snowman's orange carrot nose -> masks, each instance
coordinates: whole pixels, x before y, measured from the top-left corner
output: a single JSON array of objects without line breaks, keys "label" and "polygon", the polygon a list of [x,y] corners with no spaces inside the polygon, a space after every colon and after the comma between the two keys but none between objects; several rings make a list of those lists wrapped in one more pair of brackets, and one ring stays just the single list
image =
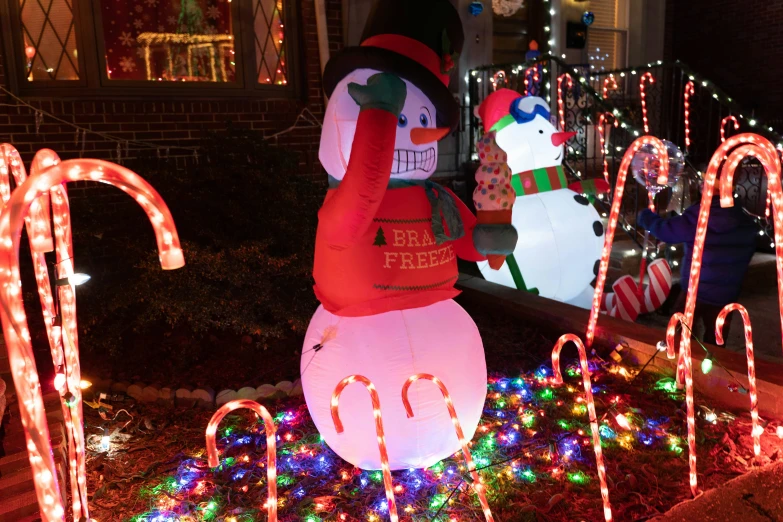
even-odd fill
[{"label": "snowman's orange carrot nose", "polygon": [[576,135],[576,132],[559,132],[552,134],[551,139],[554,146],[559,146],[565,143],[571,138]]},{"label": "snowman's orange carrot nose", "polygon": [[410,133],[412,143],[416,145],[421,145],[438,141],[444,137],[449,133],[450,128],[413,128]]}]

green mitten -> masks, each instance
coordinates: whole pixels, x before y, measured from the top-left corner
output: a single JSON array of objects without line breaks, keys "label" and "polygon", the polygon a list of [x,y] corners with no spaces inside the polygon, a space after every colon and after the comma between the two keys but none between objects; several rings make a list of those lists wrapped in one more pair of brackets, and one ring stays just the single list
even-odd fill
[{"label": "green mitten", "polygon": [[362,111],[368,109],[381,109],[389,112],[399,117],[403,109],[407,93],[407,87],[403,80],[396,76],[390,73],[379,73],[370,77],[367,81],[367,85],[362,85],[355,83],[348,84],[348,91],[350,95],[359,106]]}]

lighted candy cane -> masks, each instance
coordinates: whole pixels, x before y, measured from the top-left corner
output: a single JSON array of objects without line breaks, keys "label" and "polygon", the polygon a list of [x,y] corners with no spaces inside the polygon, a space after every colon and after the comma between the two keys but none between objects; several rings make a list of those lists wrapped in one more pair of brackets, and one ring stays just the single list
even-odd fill
[{"label": "lighted candy cane", "polygon": [[[660,166],[659,175],[659,185],[662,179],[664,184],[668,176],[668,155],[665,147],[660,139],[650,136],[642,136],[634,141],[624,155],[619,169],[611,208],[599,270],[597,278],[591,311],[586,334],[586,341],[588,346],[592,345],[594,339],[597,320],[601,308],[602,296],[604,291],[614,235],[619,218],[621,202],[628,172],[633,157],[642,147],[649,145],[653,147],[659,159]],[[662,173],[666,174],[666,178],[661,178]]]},{"label": "lighted candy cane", "polygon": [[392,522],[398,522],[398,516],[393,489],[393,485],[390,470],[389,461],[382,421],[380,401],[376,388],[368,378],[360,375],[352,375],[344,379],[338,384],[333,393],[331,401],[331,413],[336,432],[339,434],[344,431],[343,425],[339,417],[339,398],[343,390],[349,385],[356,382],[363,384],[367,389],[370,394],[372,403],[378,444],[380,453],[382,470],[390,518]]},{"label": "lighted candy cane", "polygon": [[402,389],[402,399],[408,418],[415,417],[408,396],[408,390],[413,383],[420,379],[429,380],[438,386],[443,396],[458,438],[461,445],[463,454],[469,471],[473,480],[473,485],[483,510],[485,517],[488,522],[494,521],[485,493],[485,487],[480,478],[468,447],[468,443],[465,438],[460,424],[450,395],[445,385],[436,377],[429,374],[421,373],[412,376],[407,380]]},{"label": "lighted candy cane", "polygon": [[[29,178],[15,191],[0,218],[0,313],[14,382],[19,399],[22,420],[42,519],[47,522],[64,520],[64,512],[59,490],[38,374],[34,359],[20,286],[19,261],[20,238],[26,215],[37,198],[65,182],[76,181],[98,181],[114,185],[134,197],[147,213],[156,235],[161,265],[165,269],[175,269],[184,265],[184,258],[169,210],[155,190],[143,179],[129,170],[108,162],[97,160],[69,160],[53,166]],[[81,423],[81,391],[77,382],[69,376],[65,379],[69,395],[68,404],[71,408],[71,423],[65,427],[75,432],[74,424]],[[56,226],[61,217],[55,214],[54,221]],[[83,445],[74,450],[84,453]],[[79,483],[84,484],[84,477],[79,477]],[[74,372],[78,375],[78,360]],[[63,317],[64,325],[69,320]]]},{"label": "lighted candy cane", "polygon": [[610,74],[607,78],[604,79],[603,86],[602,95],[603,99],[607,99],[609,90],[618,90],[618,85],[614,76]]},{"label": "lighted candy cane", "polygon": [[[678,312],[673,314],[669,321],[666,332],[667,358],[671,360],[676,358],[675,340],[677,325],[684,324],[685,316],[683,313]],[[682,388],[684,373],[684,368],[683,353],[681,352],[677,362],[676,375],[676,383],[678,388]],[[683,335],[685,335],[684,328],[683,329]]]},{"label": "lighted candy cane", "polygon": [[720,128],[720,132],[721,142],[722,143],[726,141],[726,124],[732,122],[733,122],[734,126],[734,130],[739,130],[739,124],[737,118],[732,115],[726,117],[721,120]]},{"label": "lighted candy cane", "polygon": [[560,126],[560,130],[564,132],[566,123],[565,118],[565,114],[564,107],[565,103],[563,97],[563,91],[562,87],[563,79],[567,79],[567,87],[570,91],[573,87],[573,83],[572,78],[569,73],[564,73],[557,77],[558,103],[558,109]]},{"label": "lighted candy cane", "polygon": [[685,149],[686,153],[689,152],[689,148],[691,143],[690,136],[690,98],[695,94],[694,81],[689,81],[686,85],[684,91],[684,114],[685,136]]},{"label": "lighted candy cane", "polygon": [[[720,203],[724,208],[733,206],[735,200],[732,196],[733,178],[736,168],[745,157],[750,156],[757,158],[764,167],[768,177],[768,188],[771,192],[774,209],[773,215],[776,245],[776,257],[781,323],[783,328],[783,244],[783,193],[780,180],[781,163],[774,146],[767,140],[759,135],[746,133],[728,138],[713,155],[704,178],[703,192],[694,245],[691,271],[689,277],[684,323],[691,331],[699,285],[699,279],[710,210],[716,179],[723,163],[720,191]],[[695,423],[692,419],[693,399],[688,400],[690,465],[690,481],[693,494],[697,494],[696,456],[695,451]],[[690,361],[691,335],[682,335],[680,349],[684,362],[686,389],[692,385],[692,369]]]},{"label": "lighted candy cane", "polygon": [[265,407],[252,400],[235,400],[227,403],[217,410],[210,420],[206,432],[206,446],[208,458],[208,464],[212,469],[220,465],[216,445],[216,433],[218,425],[227,414],[235,410],[245,408],[253,410],[264,421],[267,443],[267,485],[268,491],[266,504],[269,522],[276,522],[278,504],[277,497],[276,444],[276,429],[273,418]]},{"label": "lighted candy cane", "polygon": [[644,130],[645,134],[649,134],[649,126],[647,112],[648,114],[646,97],[645,82],[649,82],[651,84],[655,83],[652,73],[648,71],[640,79],[640,90],[643,119]]},{"label": "lighted candy cane", "polygon": [[618,127],[618,122],[611,113],[607,112],[599,115],[598,127],[597,127],[601,149],[601,153],[603,160],[603,174],[607,183],[609,183],[609,175],[607,155],[606,144],[609,138],[609,131],[605,131],[606,119],[611,117],[614,121],[614,126]]},{"label": "lighted candy cane", "polygon": [[564,334],[558,340],[552,352],[552,363],[555,385],[563,384],[563,380],[560,365],[560,354],[564,345],[569,342],[573,342],[578,349],[590,422],[601,493],[603,502],[605,521],[612,521],[612,511],[609,498],[609,493],[606,478],[606,472],[602,450],[599,429],[592,392],[591,377],[588,364],[586,349],[580,338],[573,334]]},{"label": "lighted candy cane", "polygon": [[[56,314],[47,263],[44,253],[36,251],[36,247],[51,249],[51,235],[49,207],[49,195],[38,197],[31,207],[29,215],[24,218],[30,246],[39,297],[54,367],[57,370],[63,369],[64,373],[58,373],[55,379],[55,387],[63,398],[69,389],[65,386],[65,376],[72,375],[67,361],[64,357],[61,326],[53,325]],[[83,452],[77,452],[77,448],[84,445],[82,423],[72,423],[71,409],[64,400],[61,404],[64,423],[75,428],[67,432],[69,463],[68,469],[70,480],[73,516],[76,521],[82,518],[89,519],[85,480],[79,481],[79,477],[86,477],[86,464]],[[16,148],[9,144],[1,144],[0,151],[2,165],[9,165],[17,187],[21,186],[28,177]],[[35,176],[37,172],[60,162],[58,155],[47,148],[37,152],[32,162],[31,175]],[[11,199],[9,168],[0,168],[0,193],[4,206]],[[80,375],[76,381],[77,387],[81,380]]]},{"label": "lighted candy cane", "polygon": [[531,92],[529,88],[531,83],[537,85],[540,79],[538,71],[538,66],[534,66],[526,69],[524,73],[524,80],[525,91],[524,93],[527,97]]},{"label": "lighted candy cane", "polygon": [[498,86],[498,84],[501,80],[500,79],[502,76],[502,80],[505,85],[506,79],[506,75],[505,71],[501,70],[499,70],[494,74],[491,82],[493,87],[493,91],[497,90]]},{"label": "lighted candy cane", "polygon": [[743,320],[748,368],[749,391],[751,404],[752,432],[754,447],[754,454],[757,459],[760,457],[760,435],[765,430],[759,425],[758,404],[758,399],[755,370],[754,353],[751,324],[748,312],[744,306],[734,303],[725,306],[717,317],[715,329],[716,335],[716,343],[719,345],[724,345],[723,328],[727,315],[735,310],[739,312]]}]

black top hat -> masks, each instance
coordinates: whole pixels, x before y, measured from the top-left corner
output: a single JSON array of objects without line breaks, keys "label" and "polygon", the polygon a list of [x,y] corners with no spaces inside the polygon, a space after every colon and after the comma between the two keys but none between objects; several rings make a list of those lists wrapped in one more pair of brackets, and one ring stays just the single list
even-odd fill
[{"label": "black top hat", "polygon": [[377,0],[367,21],[360,46],[344,48],[330,59],[325,68],[323,82],[326,94],[330,97],[339,82],[354,70],[365,68],[393,73],[415,85],[424,92],[436,107],[438,127],[455,128],[459,120],[459,106],[448,88],[451,72],[464,44],[464,34],[458,13],[448,0]]}]

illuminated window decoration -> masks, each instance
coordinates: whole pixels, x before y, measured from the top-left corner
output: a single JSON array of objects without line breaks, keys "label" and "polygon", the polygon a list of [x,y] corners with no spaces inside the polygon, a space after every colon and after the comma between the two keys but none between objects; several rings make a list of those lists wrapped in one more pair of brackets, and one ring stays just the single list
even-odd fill
[{"label": "illuminated window decoration", "polygon": [[567,89],[572,92],[573,86],[573,81],[571,75],[568,73],[564,73],[557,77],[557,91],[558,99],[557,97],[560,130],[565,131],[566,122],[565,117],[565,102],[563,96],[563,89],[562,85],[564,77],[567,81]]},{"label": "illuminated window decoration", "polygon": [[579,337],[573,334],[564,334],[558,340],[552,352],[552,365],[554,376],[554,383],[562,386],[563,380],[560,365],[560,354],[564,345],[572,341],[578,349],[584,388],[590,422],[595,456],[604,510],[604,517],[607,522],[612,521],[612,512],[606,478],[606,473],[601,444],[601,439],[592,390],[591,377],[585,346]]},{"label": "illuminated window decoration", "polygon": [[645,85],[646,81],[653,85],[655,82],[654,77],[650,71],[644,73],[640,79],[640,83],[639,86],[640,90],[644,131],[646,135],[650,133],[649,126],[646,94]]},{"label": "illuminated window decoration", "polygon": [[[733,181],[734,173],[740,163],[748,156],[754,157],[763,165],[768,177],[768,189],[772,195],[778,282],[778,288],[782,325],[783,321],[783,242],[783,192],[780,179],[781,167],[780,157],[771,142],[756,134],[744,133],[727,139],[712,156],[705,177],[693,253],[692,267],[689,276],[688,291],[683,322],[690,331],[692,327],[699,283],[699,279],[711,204],[717,176],[721,171],[720,203],[723,208],[734,206]],[[680,344],[681,358],[684,358],[686,388],[692,385],[692,371],[690,357],[690,335],[683,335]],[[689,417],[689,446],[692,445],[690,458],[691,488],[694,495],[698,493],[696,469],[695,442],[695,427],[691,430]],[[688,403],[689,411],[693,406],[692,397]]]},{"label": "illuminated window decoration", "polygon": [[19,8],[23,46],[20,50],[24,56],[25,70],[28,81],[49,80],[78,80],[80,77],[72,1],[66,0],[19,0]]},{"label": "illuminated window decoration", "polygon": [[726,140],[726,130],[727,124],[733,123],[734,131],[739,130],[739,124],[737,119],[734,115],[729,115],[721,120],[720,131],[721,143],[724,143]]},{"label": "illuminated window decoration", "polygon": [[277,493],[276,437],[276,429],[274,421],[268,410],[257,402],[250,400],[235,400],[227,403],[217,410],[210,420],[206,432],[206,446],[208,457],[208,465],[212,468],[216,468],[220,463],[216,446],[216,431],[221,420],[229,413],[238,409],[249,408],[262,418],[265,427],[267,446],[267,486],[268,490],[266,503],[268,522],[277,522],[277,510],[278,506]]},{"label": "illuminated window decoration", "polygon": [[[47,522],[63,520],[65,515],[59,489],[38,373],[35,362],[22,297],[19,264],[20,236],[32,203],[45,194],[50,194],[53,207],[53,217],[58,262],[57,278],[70,277],[73,273],[68,202],[63,185],[70,181],[98,181],[116,186],[135,198],[147,213],[155,231],[161,264],[164,269],[174,269],[185,265],[178,237],[168,208],[154,189],[139,176],[125,168],[104,161],[81,159],[54,164],[40,171],[14,191],[0,220],[0,265],[7,268],[0,274],[3,284],[0,293],[0,311],[14,382],[19,399],[20,410],[42,518]],[[72,436],[72,452],[69,448],[70,464],[76,471],[80,495],[73,498],[74,513],[86,513],[86,476],[80,463],[84,458],[81,382],[78,354],[75,296],[72,285],[59,286],[62,320],[65,381],[61,392],[64,405],[70,408],[70,416],[65,419],[66,429]],[[54,160],[55,156],[41,157],[41,165]]]},{"label": "illuminated window decoration", "polygon": [[595,286],[591,311],[587,329],[586,338],[587,345],[591,346],[594,339],[596,325],[601,306],[614,236],[619,218],[621,204],[628,172],[633,158],[639,150],[648,145],[653,149],[659,160],[659,182],[668,180],[669,161],[665,144],[657,138],[650,136],[642,136],[634,141],[624,154],[618,173],[607,227],[605,235],[605,240]]},{"label": "illuminated window decoration", "polygon": [[288,76],[287,59],[285,48],[286,43],[285,28],[286,21],[283,0],[253,0],[252,4],[253,12],[256,60],[258,76],[258,83],[272,85],[286,85]]},{"label": "illuminated window decoration", "polygon": [[415,417],[408,397],[408,392],[411,385],[418,380],[429,380],[439,387],[442,394],[457,434],[467,466],[473,480],[473,487],[478,497],[487,522],[493,522],[494,520],[486,496],[485,490],[486,488],[476,470],[476,467],[468,447],[468,442],[465,437],[457,416],[451,397],[445,385],[435,376],[428,374],[421,373],[412,376],[407,380],[402,389],[402,399],[408,418]]},{"label": "illuminated window decoration", "polygon": [[399,518],[397,512],[386,444],[382,421],[380,401],[377,390],[370,380],[363,376],[359,375],[352,375],[342,380],[336,387],[332,396],[331,405],[331,414],[336,432],[340,435],[344,431],[342,423],[339,416],[339,398],[345,388],[349,385],[356,382],[363,384],[370,394],[373,410],[378,445],[380,453],[383,479],[386,493],[388,511],[392,522],[398,522]]},{"label": "illuminated window decoration", "polygon": [[695,93],[694,81],[689,81],[684,88],[684,114],[685,136],[685,152],[688,153],[691,144],[690,133],[690,110],[691,98]]},{"label": "illuminated window decoration", "polygon": [[129,0],[101,0],[101,9],[107,77],[111,80],[160,81],[173,82],[233,82],[235,78],[235,51],[231,7],[233,3],[216,0],[183,0],[176,2],[137,2]]}]

